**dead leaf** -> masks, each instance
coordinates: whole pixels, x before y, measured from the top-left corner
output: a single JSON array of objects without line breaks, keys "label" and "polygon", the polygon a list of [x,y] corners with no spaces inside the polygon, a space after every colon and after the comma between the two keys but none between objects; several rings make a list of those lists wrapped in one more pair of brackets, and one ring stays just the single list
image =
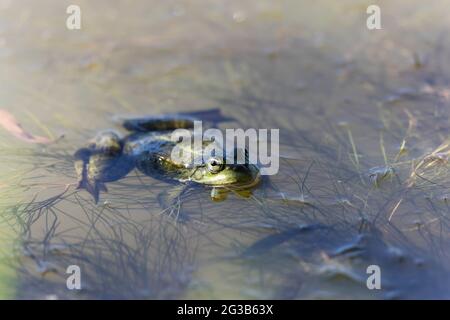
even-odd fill
[{"label": "dead leaf", "polygon": [[53,141],[48,138],[40,136],[36,136],[25,130],[14,116],[9,112],[5,110],[0,109],[0,125],[13,136],[21,140],[29,143],[48,144]]}]

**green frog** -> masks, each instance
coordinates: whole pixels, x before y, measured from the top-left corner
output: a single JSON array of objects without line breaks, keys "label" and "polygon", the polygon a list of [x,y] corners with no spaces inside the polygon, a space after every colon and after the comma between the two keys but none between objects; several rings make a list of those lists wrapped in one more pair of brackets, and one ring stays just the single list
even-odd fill
[{"label": "green frog", "polygon": [[[219,201],[225,199],[228,192],[233,190],[242,195],[250,196],[250,190],[259,183],[260,177],[258,165],[249,163],[246,149],[244,152],[246,161],[242,164],[226,163],[226,151],[222,152],[223,156],[212,156],[207,159],[203,160],[201,156],[201,150],[184,146],[183,151],[191,155],[190,159],[202,159],[196,162],[175,160],[171,156],[172,149],[180,142],[172,140],[172,132],[177,129],[193,130],[195,120],[205,120],[202,118],[224,119],[220,114],[220,110],[192,113],[186,113],[130,119],[126,119],[121,122],[123,128],[127,129],[129,134],[123,137],[112,131],[100,132],[87,146],[76,151],[74,157],[79,189],[84,189],[92,195],[97,204],[101,191],[107,191],[105,183],[116,181],[124,177],[135,168],[147,175],[160,180],[170,180],[184,184],[193,183],[211,187],[211,199]],[[204,139],[202,148],[213,142]],[[235,154],[242,150],[234,150]]]}]

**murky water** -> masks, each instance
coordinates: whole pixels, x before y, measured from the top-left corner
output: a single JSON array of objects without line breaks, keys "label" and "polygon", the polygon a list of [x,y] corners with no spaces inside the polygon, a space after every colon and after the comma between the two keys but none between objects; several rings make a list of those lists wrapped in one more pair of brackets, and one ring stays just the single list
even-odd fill
[{"label": "murky water", "polygon": [[[383,30],[369,31],[366,27],[366,8],[374,1],[258,1],[77,1],[82,11],[82,30],[70,31],[65,28],[66,7],[74,1],[0,1],[0,108],[14,115],[29,132],[58,141],[49,145],[27,143],[0,129],[0,297],[45,299],[172,298],[448,298],[450,255],[448,187],[450,78],[448,1],[380,1]],[[117,115],[135,115],[206,110],[219,107],[225,115],[234,119],[227,127],[280,129],[280,172],[270,177],[247,199],[232,195],[224,202],[211,202],[208,189],[199,188],[184,194],[176,210],[161,213],[160,195],[174,193],[177,186],[160,182],[133,170],[126,178],[110,184],[96,206],[87,192],[74,190],[75,175],[72,154],[100,130],[117,127],[112,118]],[[79,265],[82,276],[82,290],[67,290],[68,265]],[[381,270],[381,290],[367,290],[367,266],[376,264]]]}]

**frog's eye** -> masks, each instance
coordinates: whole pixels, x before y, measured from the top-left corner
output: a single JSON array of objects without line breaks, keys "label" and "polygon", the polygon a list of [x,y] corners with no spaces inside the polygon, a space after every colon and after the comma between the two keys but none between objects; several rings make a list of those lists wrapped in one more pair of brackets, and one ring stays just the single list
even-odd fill
[{"label": "frog's eye", "polygon": [[208,158],[207,165],[208,170],[212,173],[217,173],[223,169],[223,162],[222,160],[218,158],[213,157],[209,159]]}]

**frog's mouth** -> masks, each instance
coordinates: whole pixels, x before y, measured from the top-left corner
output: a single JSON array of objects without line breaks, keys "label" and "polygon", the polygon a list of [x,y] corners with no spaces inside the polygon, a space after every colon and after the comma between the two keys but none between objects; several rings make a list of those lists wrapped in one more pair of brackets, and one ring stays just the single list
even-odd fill
[{"label": "frog's mouth", "polygon": [[208,173],[206,168],[204,166],[195,168],[184,181],[192,181],[205,186],[208,187],[238,190],[241,189],[247,189],[255,186],[261,181],[260,173],[258,167],[251,165],[238,165],[234,166],[229,166],[216,173]]}]

